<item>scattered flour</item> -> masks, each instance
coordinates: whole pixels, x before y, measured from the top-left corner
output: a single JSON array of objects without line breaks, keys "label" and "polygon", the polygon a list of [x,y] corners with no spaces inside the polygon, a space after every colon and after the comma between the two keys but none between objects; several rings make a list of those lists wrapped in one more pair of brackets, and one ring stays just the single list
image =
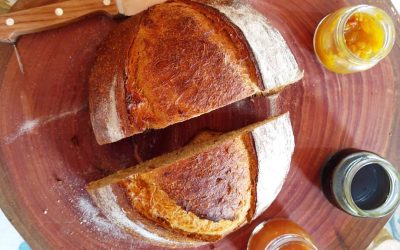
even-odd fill
[{"label": "scattered flour", "polygon": [[278,107],[277,102],[279,95],[280,94],[274,94],[276,95],[268,96],[270,107],[270,111],[272,116],[278,115],[279,114],[278,110],[279,111]]},{"label": "scattered flour", "polygon": [[76,114],[87,107],[87,104],[76,109],[69,111],[64,112],[60,114],[55,115],[51,115],[38,118],[30,120],[26,120],[18,129],[17,131],[10,135],[4,138],[4,144],[8,145],[9,144],[13,143],[16,139],[23,135],[28,134],[33,130],[38,127],[43,126],[54,121],[61,119],[68,116]]},{"label": "scattered flour", "polygon": [[119,227],[112,223],[106,218],[102,216],[99,209],[92,204],[88,198],[79,197],[76,201],[76,207],[80,213],[80,224],[84,224],[90,226],[92,230],[109,235],[119,239],[126,239],[127,237],[126,233],[123,232]]},{"label": "scattered flour", "polygon": [[[65,171],[57,173],[58,177],[64,180],[61,184],[57,182],[52,186],[53,192],[59,193],[59,197],[69,197],[67,201],[70,205],[67,208],[72,208],[78,222],[82,227],[81,232],[89,231],[101,238],[106,239],[106,242],[115,242],[116,244],[120,241],[124,241],[128,240],[132,237],[122,229],[105,217],[101,211],[92,200],[89,196],[85,188],[87,181],[72,172]],[[67,233],[77,233],[74,229],[69,228]],[[58,198],[57,203],[61,203],[63,201]],[[133,245],[131,249],[136,249]]]}]

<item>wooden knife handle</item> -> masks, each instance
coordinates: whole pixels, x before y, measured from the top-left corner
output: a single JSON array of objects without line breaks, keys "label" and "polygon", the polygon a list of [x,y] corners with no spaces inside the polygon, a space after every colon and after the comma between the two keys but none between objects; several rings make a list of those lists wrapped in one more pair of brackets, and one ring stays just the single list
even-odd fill
[{"label": "wooden knife handle", "polygon": [[18,36],[54,28],[76,20],[84,16],[92,13],[101,11],[113,15],[117,15],[119,12],[116,4],[116,0],[72,0],[68,1],[57,3],[21,11],[7,13],[0,16],[0,42],[15,42]]}]

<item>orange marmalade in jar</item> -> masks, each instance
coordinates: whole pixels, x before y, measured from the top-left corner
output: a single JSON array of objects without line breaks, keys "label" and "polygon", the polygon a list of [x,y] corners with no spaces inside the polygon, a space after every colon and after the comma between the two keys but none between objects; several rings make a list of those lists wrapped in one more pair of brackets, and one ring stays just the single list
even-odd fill
[{"label": "orange marmalade in jar", "polygon": [[389,54],[394,44],[395,38],[395,28],[393,22],[386,12],[379,8],[367,5],[358,5],[351,7],[343,8],[327,16],[321,21],[316,30],[314,36],[314,50],[319,61],[328,69],[337,73],[351,73],[366,70],[372,67]]},{"label": "orange marmalade in jar", "polygon": [[250,250],[318,250],[314,244],[311,239],[310,235],[306,232],[300,226],[293,222],[289,220],[285,219],[273,219],[268,221],[267,221],[260,224],[254,229],[248,243],[247,249]]}]

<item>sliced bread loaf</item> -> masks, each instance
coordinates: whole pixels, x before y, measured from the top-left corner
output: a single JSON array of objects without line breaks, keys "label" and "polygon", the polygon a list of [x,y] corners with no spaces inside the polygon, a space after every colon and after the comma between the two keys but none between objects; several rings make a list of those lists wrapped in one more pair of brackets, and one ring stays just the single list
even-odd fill
[{"label": "sliced bread loaf", "polygon": [[264,94],[275,93],[287,85],[300,79],[302,74],[288,46],[278,31],[270,25],[264,17],[249,6],[238,1],[201,1],[204,2],[183,1],[170,1],[152,7],[146,11],[119,24],[104,42],[100,49],[90,77],[90,110],[92,124],[98,143],[103,144],[113,142],[149,129],[159,129],[203,114],[256,94]]},{"label": "sliced bread loaf", "polygon": [[155,245],[171,247],[190,247],[216,241],[254,219],[268,208],[279,192],[290,168],[291,157],[294,149],[294,140],[289,115],[285,115],[257,123],[226,134],[202,134],[190,144],[178,150],[142,163],[134,167],[126,169],[88,185],[87,189],[98,206],[110,220],[141,239]]}]

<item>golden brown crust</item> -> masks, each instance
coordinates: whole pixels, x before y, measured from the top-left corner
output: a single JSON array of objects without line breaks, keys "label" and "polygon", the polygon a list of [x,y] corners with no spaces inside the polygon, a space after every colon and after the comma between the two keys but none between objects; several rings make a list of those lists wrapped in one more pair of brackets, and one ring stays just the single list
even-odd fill
[{"label": "golden brown crust", "polygon": [[244,38],[238,29],[236,29],[216,11],[209,7],[191,2],[174,1],[165,4],[154,6],[147,11],[142,20],[136,37],[129,54],[128,77],[126,88],[128,99],[127,106],[132,129],[138,132],[151,128],[162,128],[174,123],[179,122],[226,105],[254,94],[258,91],[258,77],[256,73],[255,65]]},{"label": "golden brown crust", "polygon": [[189,238],[182,234],[177,233],[168,229],[168,227],[164,227],[160,224],[146,218],[143,214],[133,208],[129,195],[127,196],[126,187],[121,183],[118,183],[99,189],[88,190],[92,198],[102,210],[105,215],[107,215],[108,219],[115,223],[119,226],[123,228],[132,235],[142,241],[145,241],[149,243],[164,247],[175,248],[190,247],[194,247],[206,244],[206,242],[193,238]]},{"label": "golden brown crust", "polygon": [[[257,92],[266,90],[262,80],[261,73],[260,73],[255,56],[249,44],[242,31],[234,24],[223,14],[216,9],[205,4],[201,4],[194,2],[190,0],[181,0],[185,2],[190,2],[193,6],[195,8],[210,20],[217,28],[225,33],[226,37],[230,37],[231,47],[232,45],[237,49],[233,51],[236,54],[234,59],[241,63],[239,64],[245,67],[248,72],[248,77],[250,78],[251,82],[256,84],[258,88]],[[225,2],[222,4],[229,4],[229,0],[222,0]]]},{"label": "golden brown crust", "polygon": [[[246,133],[232,139],[216,145],[197,155],[151,171],[135,175],[120,182],[121,187],[126,191],[126,196],[130,200],[132,207],[146,218],[155,224],[168,229],[178,235],[204,241],[215,241],[252,219],[254,208],[250,207],[254,204],[251,170],[256,166],[248,166],[255,163],[254,148],[248,148],[250,140],[250,133]],[[216,134],[202,133],[190,143],[195,144],[207,138],[215,138]]]},{"label": "golden brown crust", "polygon": [[158,129],[195,117],[255,94],[273,94],[280,91],[286,86],[300,79],[303,75],[287,45],[277,30],[271,26],[265,18],[248,5],[236,0],[199,0],[195,1],[177,0],[154,6],[146,11],[121,23],[105,40],[98,53],[98,58],[93,68],[90,80],[90,110],[93,127],[97,139],[100,144],[110,143],[141,132],[147,129]]},{"label": "golden brown crust", "polygon": [[125,80],[126,82],[125,70],[127,55],[137,30],[142,14],[140,14],[126,20],[117,26],[107,37],[98,49],[96,61],[93,66],[89,80],[89,103],[92,126],[97,140],[99,144],[104,144],[132,135],[130,128],[128,114],[126,110],[125,93]]},{"label": "golden brown crust", "polygon": [[109,35],[98,52],[98,58],[93,68],[90,80],[90,100],[91,118],[96,137],[100,144],[109,143],[152,128],[160,128],[198,116],[260,92],[264,89],[254,56],[242,32],[217,10],[202,4],[189,1],[171,1],[164,4],[154,6],[141,14],[130,18],[116,27],[114,32]]},{"label": "golden brown crust", "polygon": [[[290,165],[290,158],[294,149],[293,137],[288,114],[280,117],[250,125],[241,129],[223,134],[202,134],[191,143],[180,150],[159,157],[95,182],[90,183],[87,189],[101,209],[110,218],[118,222],[127,214],[130,220],[124,224],[136,223],[147,229],[151,236],[152,243],[160,246],[197,245],[218,240],[253,219],[268,207],[279,191]],[[101,190],[109,190],[118,185],[118,192],[123,196],[118,195],[118,203],[109,203],[108,208],[104,209],[104,203],[98,201],[113,201]],[[219,193],[223,193],[229,200],[221,202]],[[241,194],[240,204],[233,213],[231,207],[236,205]],[[170,242],[154,239],[154,234]],[[215,187],[215,182],[219,179],[223,185]],[[123,216],[114,216],[119,208]],[[229,197],[231,192],[236,192],[235,197]],[[240,172],[239,165],[247,171]],[[148,238],[143,232],[140,237]],[[211,197],[205,197],[206,190]],[[221,211],[213,210],[217,206]],[[179,188],[184,195],[180,195]],[[185,207],[189,203],[190,208]],[[230,172],[234,173],[232,177]]]},{"label": "golden brown crust", "polygon": [[255,147],[252,133],[248,133],[243,136],[243,141],[247,150],[249,162],[250,179],[251,185],[250,183],[251,191],[251,203],[250,208],[247,214],[247,220],[250,221],[254,218],[255,211],[256,209],[257,197],[258,167],[258,154]]},{"label": "golden brown crust", "polygon": [[175,200],[177,204],[187,211],[189,211],[201,218],[211,220],[216,222],[222,220],[233,220],[237,218],[236,213],[241,205],[241,202],[248,193],[250,188],[250,172],[248,164],[249,162],[247,148],[242,148],[242,142],[237,142],[243,138],[241,138],[221,144],[211,150],[160,169],[154,170],[154,175],[158,185],[166,192],[171,199]]},{"label": "golden brown crust", "polygon": [[[213,222],[208,220],[199,218],[191,212],[187,212],[177,205],[164,191],[157,187],[145,177],[141,176],[136,176],[128,180],[125,180],[120,183],[121,189],[125,191],[124,199],[128,201],[130,205],[130,209],[135,214],[141,216],[141,223],[146,222],[148,227],[152,229],[162,230],[163,236],[169,239],[175,239],[181,242],[191,240],[193,244],[204,242],[213,242],[220,239],[224,236],[221,232],[230,231],[237,227],[237,223],[233,223],[230,221]],[[191,231],[185,230],[185,228],[196,229]],[[234,226],[232,229],[232,223]]]}]

